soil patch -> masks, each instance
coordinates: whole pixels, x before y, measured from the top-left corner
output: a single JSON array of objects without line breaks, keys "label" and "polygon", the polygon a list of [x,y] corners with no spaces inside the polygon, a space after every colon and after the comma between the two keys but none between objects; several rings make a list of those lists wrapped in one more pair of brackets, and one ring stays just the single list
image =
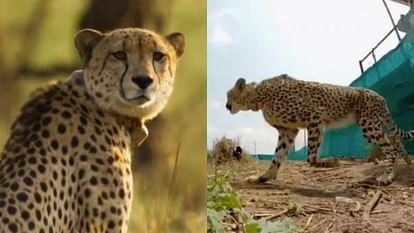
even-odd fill
[{"label": "soil patch", "polygon": [[251,175],[260,174],[268,169],[269,163],[253,161],[240,163],[234,162],[220,165],[215,168],[210,167],[210,174],[218,171],[224,173],[233,187],[241,197],[245,209],[258,219],[263,218],[269,221],[281,220],[288,218],[292,219],[302,232],[312,233],[327,232],[358,233],[378,232],[391,233],[401,233],[414,232],[414,165],[399,164],[396,171],[397,178],[391,185],[384,187],[359,182],[367,177],[380,172],[381,166],[361,161],[344,161],[340,161],[340,167],[334,168],[310,168],[306,163],[290,162],[283,165],[277,179],[262,185],[254,185],[246,184],[243,180]]}]

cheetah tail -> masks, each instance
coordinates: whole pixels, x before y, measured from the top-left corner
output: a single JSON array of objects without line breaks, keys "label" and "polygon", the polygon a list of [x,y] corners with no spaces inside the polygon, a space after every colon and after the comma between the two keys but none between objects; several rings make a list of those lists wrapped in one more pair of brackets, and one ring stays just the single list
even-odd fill
[{"label": "cheetah tail", "polygon": [[407,140],[414,139],[414,130],[406,131],[400,129],[392,119],[390,115],[391,114],[388,114],[387,119],[387,128],[390,134],[396,136],[403,139],[403,140]]}]

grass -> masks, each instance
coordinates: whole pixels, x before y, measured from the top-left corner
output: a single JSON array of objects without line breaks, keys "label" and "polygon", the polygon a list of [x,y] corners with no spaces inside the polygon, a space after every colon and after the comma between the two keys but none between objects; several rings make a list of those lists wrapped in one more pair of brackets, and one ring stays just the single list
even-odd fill
[{"label": "grass", "polygon": [[[156,135],[156,141],[160,146],[157,162],[148,167],[134,171],[135,193],[130,223],[129,232],[205,232],[207,228],[205,207],[206,195],[206,101],[206,56],[207,52],[206,31],[206,1],[174,0],[174,5],[166,28],[166,32],[178,31],[183,33],[187,40],[187,49],[178,68],[175,90],[166,109],[163,113],[166,122],[161,134]],[[0,0],[0,43],[8,49],[1,52],[7,59],[6,64],[11,70],[18,65],[19,59],[16,54],[26,41],[32,39],[23,37],[24,29],[36,4],[47,4],[49,10],[29,63],[31,66],[42,69],[59,64],[72,64],[80,61],[73,45],[73,39],[79,18],[86,5],[86,1],[74,3],[68,0],[52,1],[41,0],[33,1],[16,1]],[[34,89],[45,84],[49,80],[30,77],[22,77],[17,83],[19,92],[9,96],[5,96],[0,92],[0,98],[16,99],[10,103],[14,108],[10,114],[12,119],[16,116],[20,107]],[[9,132],[9,128],[12,122],[0,115],[0,144],[3,145]],[[175,172],[175,181],[171,187],[171,179],[174,170],[177,145],[180,141],[180,151]],[[49,78],[64,80],[67,76],[57,76]],[[168,217],[167,208],[171,209]]]}]

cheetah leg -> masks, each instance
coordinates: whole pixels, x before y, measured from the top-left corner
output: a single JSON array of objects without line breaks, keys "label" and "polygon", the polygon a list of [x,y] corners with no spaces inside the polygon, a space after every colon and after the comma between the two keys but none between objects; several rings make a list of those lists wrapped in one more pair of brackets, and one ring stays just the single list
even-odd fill
[{"label": "cheetah leg", "polygon": [[405,149],[405,148],[400,138],[394,138],[392,142],[392,143],[398,150],[398,154],[402,156],[404,160],[408,165],[411,164],[411,159],[409,155]]},{"label": "cheetah leg", "polygon": [[311,120],[315,121],[310,123],[308,129],[307,127],[308,133],[308,147],[309,145],[308,154],[308,162],[310,166],[319,167],[335,167],[339,166],[339,161],[336,159],[332,159],[320,160],[319,158],[319,154],[321,143],[323,139],[323,130],[321,120],[317,116],[313,116]]},{"label": "cheetah leg", "polygon": [[[390,184],[394,181],[395,177],[394,169],[397,156],[400,148],[394,148],[380,126],[375,127],[366,125],[361,125],[365,137],[369,143],[373,144],[378,146],[381,151],[385,156],[385,168],[381,175],[377,176],[376,179],[377,184],[385,186]],[[368,127],[370,128],[368,131]]]},{"label": "cheetah leg", "polygon": [[289,151],[293,148],[294,140],[298,132],[298,129],[291,129],[280,127],[274,127],[278,129],[279,135],[278,142],[277,146],[275,150],[275,157],[272,161],[272,163],[270,167],[265,173],[260,176],[250,176],[245,180],[249,183],[257,184],[259,183],[263,183],[271,179],[275,179],[277,176],[280,167],[282,163],[285,159]]},{"label": "cheetah leg", "polygon": [[[404,160],[408,165],[411,164],[411,159],[404,146],[401,141],[401,137],[400,139],[399,137],[394,135],[386,134],[386,136],[388,139],[391,145],[398,151],[398,155],[403,157]],[[374,150],[370,152],[370,157],[367,161],[374,162],[374,164],[378,164],[379,162],[379,160],[383,160],[384,158],[384,156],[382,152],[379,148],[375,148]]]}]

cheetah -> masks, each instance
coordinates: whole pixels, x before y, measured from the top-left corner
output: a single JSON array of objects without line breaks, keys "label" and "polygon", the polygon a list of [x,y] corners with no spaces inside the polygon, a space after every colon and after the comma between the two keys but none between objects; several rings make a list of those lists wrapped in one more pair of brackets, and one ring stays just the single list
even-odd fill
[{"label": "cheetah", "polygon": [[324,128],[339,128],[355,122],[362,128],[363,134],[369,143],[377,145],[387,157],[386,167],[382,174],[376,177],[376,182],[380,185],[389,185],[395,178],[393,166],[398,155],[402,155],[407,163],[412,162],[399,139],[396,143],[390,142],[387,135],[395,136],[402,139],[414,139],[414,131],[404,132],[396,126],[391,117],[384,98],[372,90],[298,80],[286,74],[282,74],[273,78],[264,80],[259,83],[248,83],[242,78],[238,79],[235,84],[227,93],[226,109],[233,115],[240,111],[262,111],[265,121],[279,132],[278,144],[275,150],[275,156],[269,169],[260,176],[250,176],[245,180],[250,183],[262,183],[275,178],[282,163],[293,146],[295,138],[300,128],[308,129],[308,162],[311,166],[320,167],[329,167],[338,166],[339,162],[335,160],[320,160],[318,156],[323,134]]},{"label": "cheetah", "polygon": [[[126,233],[131,209],[133,186],[131,167],[131,152],[136,144],[135,140],[146,136],[144,123],[153,118],[162,111],[172,92],[178,60],[184,52],[185,40],[181,33],[173,33],[165,37],[149,30],[138,28],[123,28],[104,33],[90,29],[80,30],[75,37],[75,45],[80,54],[84,69],[74,72],[68,81],[54,82],[36,92],[24,106],[11,128],[11,134],[0,157],[0,233],[29,232],[89,232]],[[141,131],[143,136],[136,136],[135,131]]]}]

